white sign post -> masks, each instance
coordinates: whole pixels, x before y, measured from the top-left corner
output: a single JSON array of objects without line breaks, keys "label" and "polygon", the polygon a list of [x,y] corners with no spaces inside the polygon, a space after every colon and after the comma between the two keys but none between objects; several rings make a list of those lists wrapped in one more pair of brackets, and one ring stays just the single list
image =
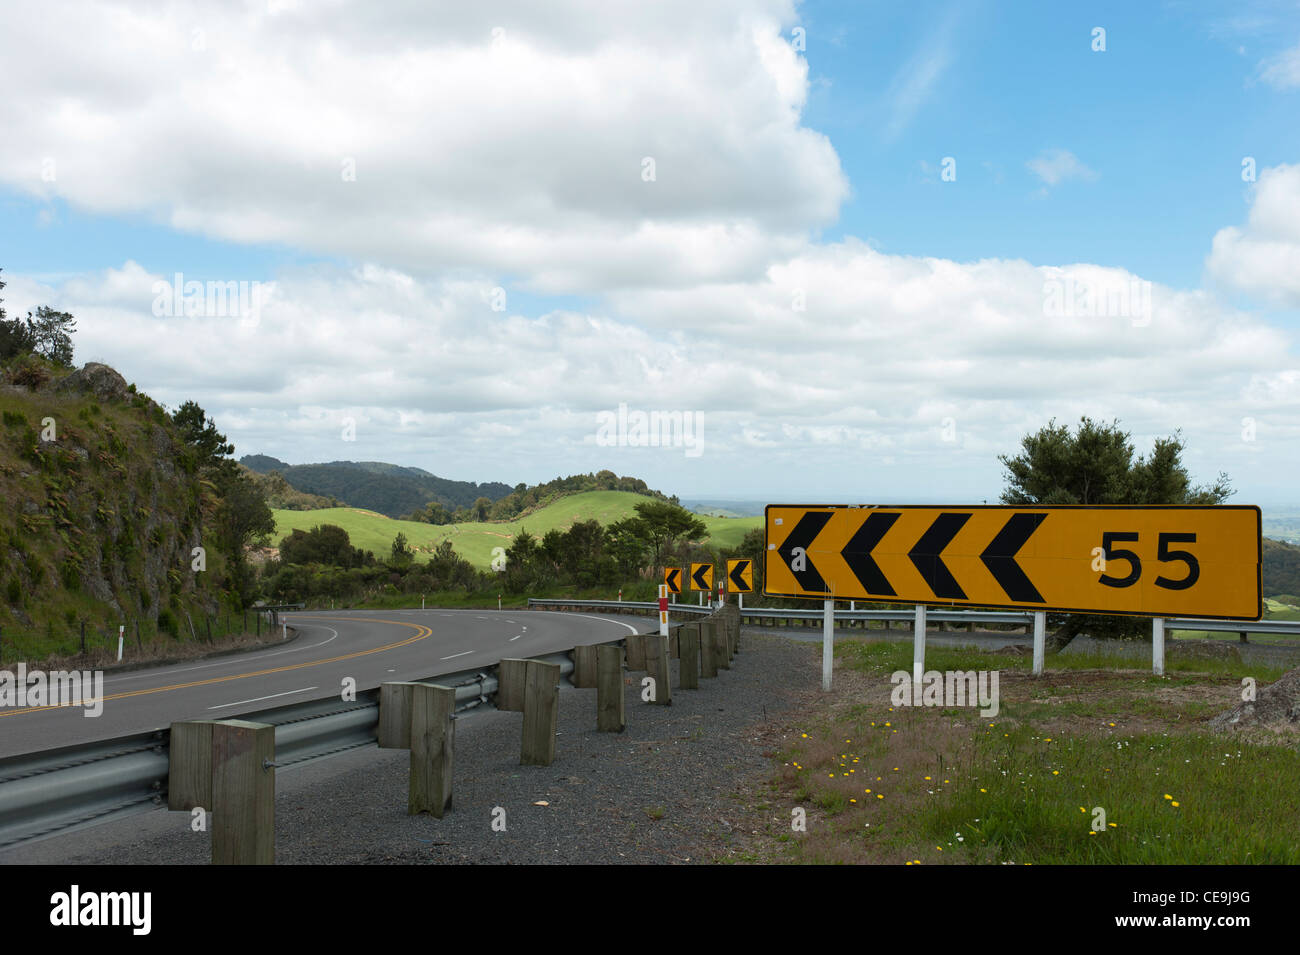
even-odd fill
[{"label": "white sign post", "polygon": [[833,653],[834,609],[834,599],[825,599],[824,604],[823,649],[823,678],[822,683],[824,691],[830,691],[832,684]]},{"label": "white sign post", "polygon": [[1153,657],[1153,674],[1163,677],[1165,670],[1165,619],[1161,617],[1154,617],[1152,623]]},{"label": "white sign post", "polygon": [[1045,658],[1045,640],[1046,612],[1040,611],[1034,613],[1033,640],[1033,674],[1040,677],[1043,673]]},{"label": "white sign post", "polygon": [[926,605],[918,603],[915,607],[914,638],[914,661],[913,666],[914,686],[914,698],[919,698],[920,688],[923,681],[926,640],[926,629],[927,625],[926,610]]}]

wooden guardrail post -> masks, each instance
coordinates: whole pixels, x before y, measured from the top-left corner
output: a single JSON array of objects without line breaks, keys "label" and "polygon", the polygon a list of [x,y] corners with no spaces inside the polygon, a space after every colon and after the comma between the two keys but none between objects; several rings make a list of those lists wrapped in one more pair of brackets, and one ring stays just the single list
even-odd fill
[{"label": "wooden guardrail post", "polygon": [[275,726],[239,720],[228,720],[215,723],[212,729],[212,800],[213,804],[212,863],[232,865],[275,864],[275,830],[274,817],[275,795],[274,755]]},{"label": "wooden guardrail post", "polygon": [[410,775],[408,801],[408,815],[428,812],[441,819],[452,800],[452,777],[454,742],[455,688],[437,685],[416,684],[412,687],[410,731]]},{"label": "wooden guardrail post", "polygon": [[698,624],[691,623],[682,627],[679,634],[680,663],[679,668],[681,689],[698,689],[700,673],[700,629]]},{"label": "wooden guardrail post", "polygon": [[410,749],[411,712],[412,688],[417,684],[410,682],[391,682],[380,684],[380,710],[377,736],[379,748]]},{"label": "wooden guardrail post", "polygon": [[667,635],[648,634],[644,636],[647,656],[647,674],[654,682],[654,689],[650,702],[659,705],[672,705],[671,680],[671,668]]},{"label": "wooden guardrail post", "polygon": [[274,865],[275,857],[274,796],[274,725],[237,720],[218,721],[190,721],[171,724],[169,783],[169,809],[182,810],[203,809],[211,818],[211,860],[214,865]]},{"label": "wooden guardrail post", "polygon": [[628,634],[626,642],[627,652],[627,667],[629,671],[645,671],[647,667],[645,641],[646,634]]},{"label": "wooden guardrail post", "polygon": [[200,807],[207,811],[212,811],[212,726],[217,722],[209,719],[171,723],[169,744],[168,810],[173,811],[189,811]]},{"label": "wooden guardrail post", "polygon": [[597,645],[585,645],[573,647],[574,670],[571,678],[574,688],[595,688],[597,684]]},{"label": "wooden guardrail post", "polygon": [[524,765],[550,765],[554,759],[558,715],[559,681],[561,673],[560,664],[529,660],[526,667],[523,712],[523,727],[520,763]]},{"label": "wooden guardrail post", "polygon": [[522,712],[524,708],[526,669],[528,663],[527,659],[507,658],[501,660],[498,665],[498,687],[496,705],[499,710],[515,712]]},{"label": "wooden guardrail post", "polygon": [[714,623],[715,661],[719,669],[730,669],[731,657],[729,647],[728,625],[726,619],[719,619]]},{"label": "wooden guardrail post", "polygon": [[603,732],[621,732],[626,728],[623,674],[623,649],[616,645],[600,645],[597,649],[597,730]]},{"label": "wooden guardrail post", "polygon": [[716,678],[718,669],[716,650],[716,624],[709,619],[698,623],[700,638],[701,675],[705,678]]},{"label": "wooden guardrail post", "polygon": [[449,687],[411,682],[389,682],[381,685],[378,739],[380,748],[408,749],[410,754],[408,800],[408,814],[429,812],[440,819],[451,803],[454,735],[455,689]]}]

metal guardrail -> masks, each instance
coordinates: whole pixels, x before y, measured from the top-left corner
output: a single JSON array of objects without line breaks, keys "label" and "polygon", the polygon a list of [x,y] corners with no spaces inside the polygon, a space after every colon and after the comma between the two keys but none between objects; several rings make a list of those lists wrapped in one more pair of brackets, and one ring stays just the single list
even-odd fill
[{"label": "metal guardrail", "polygon": [[[1300,635],[1300,621],[1266,620],[1255,621],[1166,617],[1165,631],[1180,630],[1265,634]],[[956,623],[994,623],[1032,626],[1034,613],[1010,611],[945,610],[931,606],[927,610],[927,620],[931,622]],[[539,609],[556,609],[564,607],[597,609],[608,608],[626,608],[631,611],[657,611],[658,604],[653,602],[561,600],[529,598],[528,607]],[[742,620],[823,621],[823,611],[780,608],[746,607],[740,610]],[[915,618],[913,610],[846,610],[837,608],[834,612],[836,622],[879,620],[893,622],[912,622]],[[711,608],[682,604],[670,604],[670,611],[710,614]]]},{"label": "metal guardrail", "polygon": [[[170,728],[0,759],[0,849],[55,834],[61,834],[167,804],[168,787]],[[355,701],[342,701],[337,697],[308,701],[237,715],[238,719],[275,726],[275,765],[280,771],[350,750],[378,744],[379,689],[359,691]],[[418,682],[455,687],[457,714],[491,703],[499,687],[494,666],[431,676]],[[575,665],[566,652],[546,654],[532,658],[560,664],[562,679],[572,674]]]},{"label": "metal guardrail", "polygon": [[[944,610],[931,607],[927,613],[927,620],[948,623],[966,623],[977,622],[1032,625],[1033,614],[1029,612]],[[556,609],[567,607],[598,609],[626,609],[631,612],[657,612],[658,604],[654,602],[535,599],[528,598],[529,609]],[[804,620],[822,622],[823,611],[765,607],[745,607],[740,612],[742,619]],[[913,610],[847,610],[835,609],[836,622],[878,620],[912,622],[915,616]],[[669,611],[708,615],[716,608],[684,604],[669,604]]]}]

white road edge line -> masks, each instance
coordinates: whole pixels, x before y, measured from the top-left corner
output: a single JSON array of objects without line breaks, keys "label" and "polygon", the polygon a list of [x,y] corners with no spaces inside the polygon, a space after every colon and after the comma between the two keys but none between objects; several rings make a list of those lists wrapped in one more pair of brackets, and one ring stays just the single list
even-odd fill
[{"label": "white road edge line", "polygon": [[[632,633],[639,633],[638,629],[634,626],[621,621],[610,620],[608,617],[600,617],[587,614],[567,613],[563,615],[571,617],[582,617],[587,619],[598,620],[603,622],[616,624],[625,627]],[[539,613],[547,613],[548,611],[535,611]],[[548,613],[554,613],[553,610]]]},{"label": "white road edge line", "polygon": [[222,708],[267,700],[317,689],[317,686],[310,687],[267,696],[208,707],[209,710]]},{"label": "white road edge line", "polygon": [[332,628],[313,624],[303,624],[304,627],[329,630],[333,636],[316,644],[251,655],[231,654],[229,658],[218,662],[175,668],[169,665],[156,668],[148,668],[138,673],[105,679],[105,685],[115,684],[157,675],[161,672],[176,673],[215,667],[241,665],[251,661],[318,648],[338,638],[338,632]]},{"label": "white road edge line", "polygon": [[475,652],[471,650],[470,651],[466,651],[449,656],[440,658],[440,662],[456,658],[462,656],[471,654]]}]

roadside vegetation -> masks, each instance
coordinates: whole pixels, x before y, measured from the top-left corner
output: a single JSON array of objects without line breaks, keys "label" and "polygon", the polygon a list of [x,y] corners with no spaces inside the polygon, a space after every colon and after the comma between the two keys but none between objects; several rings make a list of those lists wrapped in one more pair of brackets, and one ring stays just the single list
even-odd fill
[{"label": "roadside vegetation", "polygon": [[[807,719],[776,731],[772,772],[767,791],[754,804],[756,835],[737,841],[719,861],[825,863],[970,864],[1294,864],[1300,861],[1300,793],[1293,784],[1300,767],[1295,733],[1226,733],[1209,728],[1206,721],[1240,701],[1243,676],[1268,684],[1283,671],[1231,661],[1171,660],[1167,676],[1156,677],[1129,658],[1048,656],[1046,676],[1033,678],[1027,657],[932,648],[926,653],[928,670],[1000,670],[1000,709],[996,716],[981,717],[976,707],[893,706],[891,673],[911,668],[911,645],[846,641],[838,648],[835,689],[810,707]],[[795,809],[807,812],[806,831],[795,831],[790,823]]]}]

